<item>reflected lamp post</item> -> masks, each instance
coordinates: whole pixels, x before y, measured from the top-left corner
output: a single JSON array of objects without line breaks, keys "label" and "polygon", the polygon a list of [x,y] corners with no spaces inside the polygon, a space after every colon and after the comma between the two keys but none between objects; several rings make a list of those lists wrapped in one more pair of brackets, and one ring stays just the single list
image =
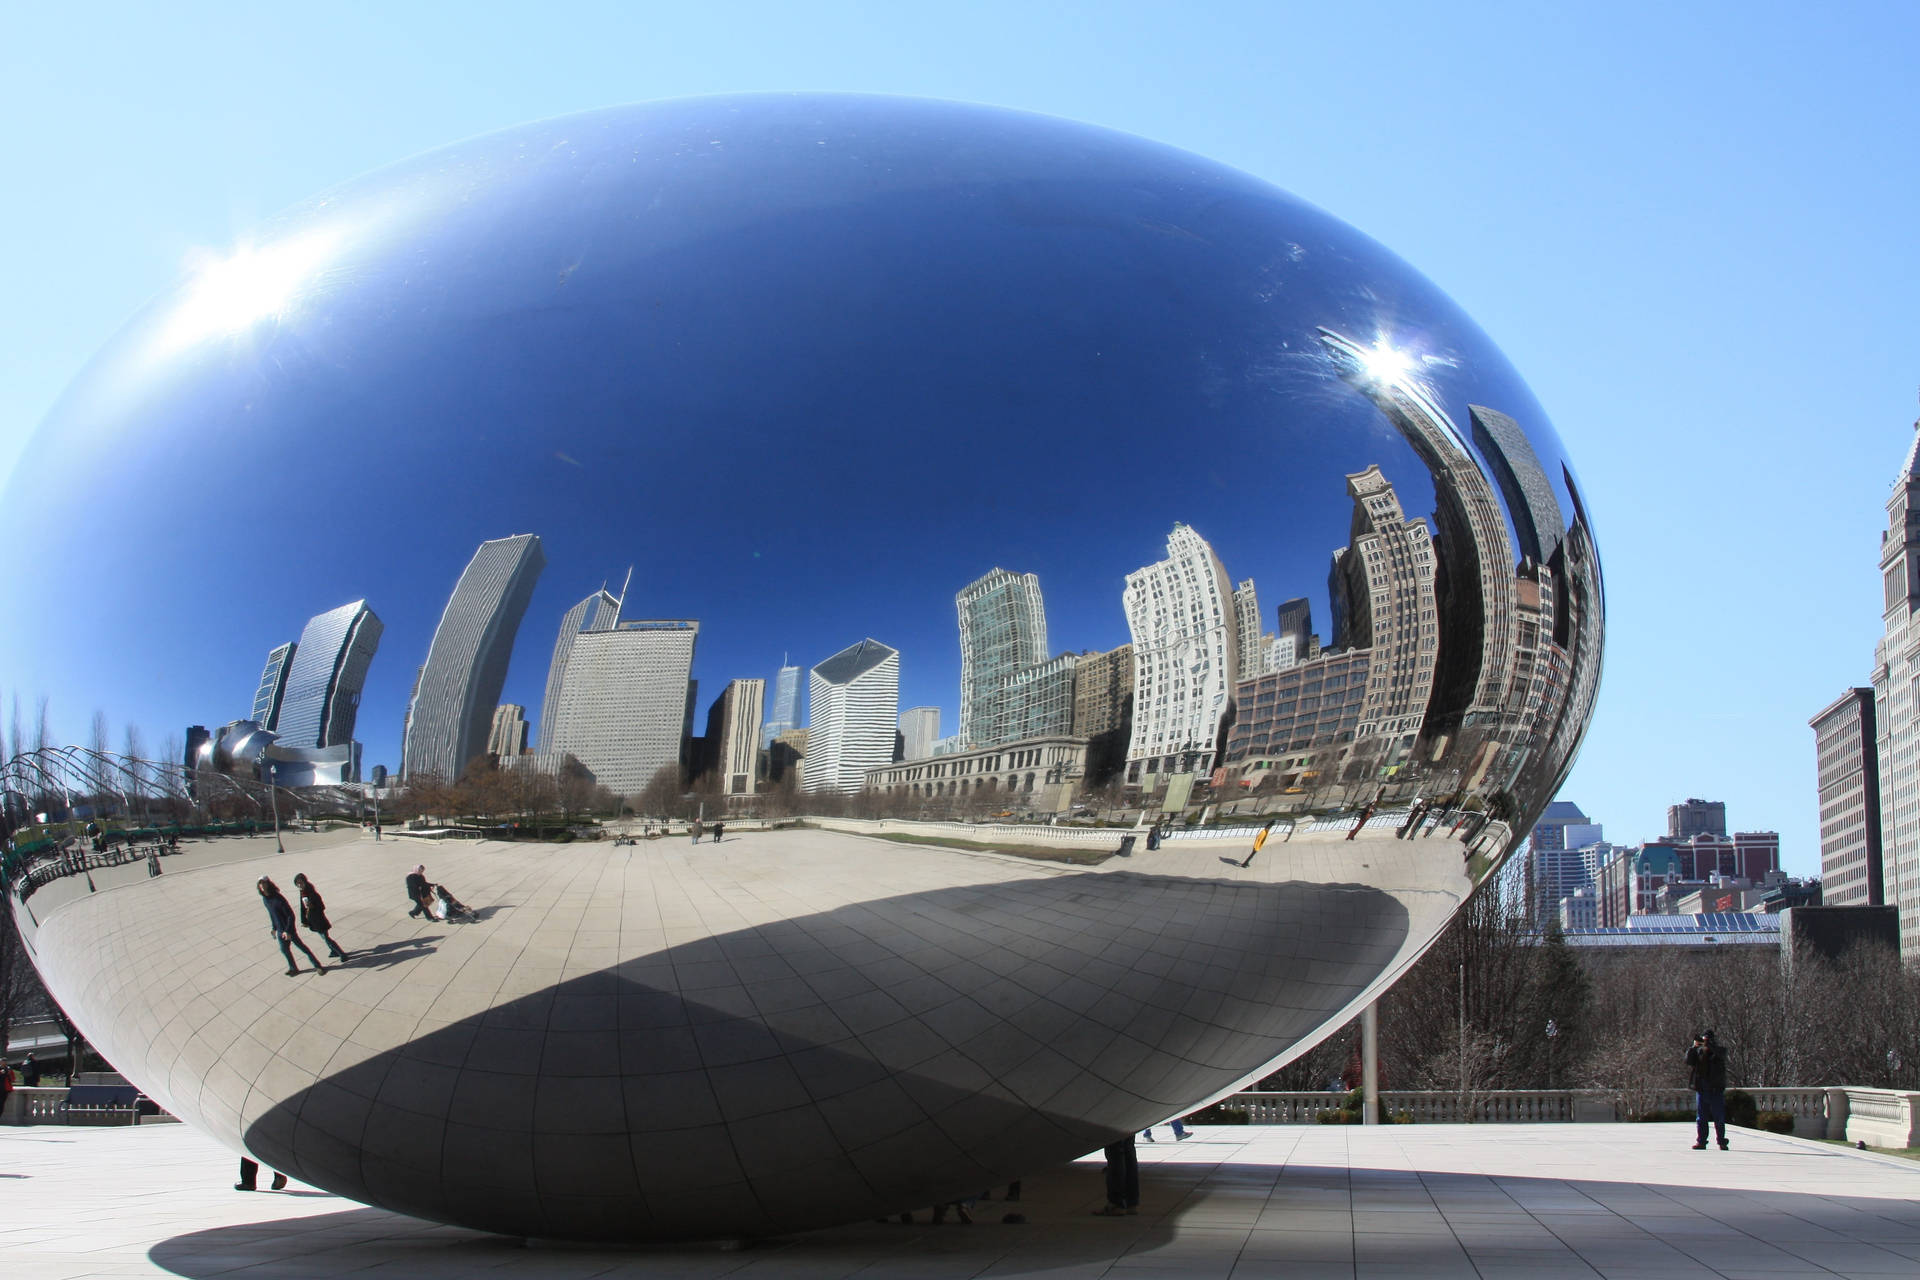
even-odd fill
[{"label": "reflected lamp post", "polygon": [[1559,1034],[1559,1030],[1556,1019],[1549,1018],[1546,1023],[1544,1031],[1547,1040],[1549,1064],[1549,1090],[1555,1089],[1554,1056],[1555,1042]]},{"label": "reflected lamp post", "polygon": [[270,801],[277,852],[284,854],[285,850],[277,810],[277,787],[274,781],[274,772],[272,762],[264,760],[262,762],[269,788]]}]

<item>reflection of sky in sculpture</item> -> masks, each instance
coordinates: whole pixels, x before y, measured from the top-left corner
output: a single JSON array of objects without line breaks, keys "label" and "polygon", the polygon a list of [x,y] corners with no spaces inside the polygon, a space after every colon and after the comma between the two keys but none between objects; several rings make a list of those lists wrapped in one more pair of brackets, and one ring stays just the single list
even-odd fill
[{"label": "reflection of sky in sculpture", "polygon": [[807,666],[870,634],[902,651],[901,706],[940,705],[951,733],[959,683],[952,594],[994,565],[1040,575],[1053,648],[1106,649],[1126,641],[1121,576],[1160,557],[1172,521],[1192,523],[1233,575],[1258,582],[1265,626],[1281,599],[1307,595],[1325,633],[1327,556],[1345,541],[1351,508],[1342,477],[1377,462],[1412,515],[1433,512],[1431,482],[1399,434],[1329,363],[1319,325],[1395,350],[1464,429],[1468,403],[1492,405],[1523,423],[1550,477],[1563,460],[1538,405],[1477,328],[1431,285],[1370,240],[1271,187],[1189,155],[1081,126],[952,105],[819,97],[706,100],[600,112],[526,127],[416,158],[313,200],[253,237],[237,264],[213,263],[143,315],[94,363],[36,440],[4,505],[17,598],[46,604],[10,626],[0,656],[63,704],[89,702],[158,731],[244,715],[265,655],[317,613],[363,596],[388,624],[357,726],[369,762],[395,763],[404,698],[453,583],[480,540],[535,531],[548,555],[502,698],[537,709],[559,614],[633,563],[628,616],[700,618],[700,712],[730,677],[771,676],[783,653]]}]

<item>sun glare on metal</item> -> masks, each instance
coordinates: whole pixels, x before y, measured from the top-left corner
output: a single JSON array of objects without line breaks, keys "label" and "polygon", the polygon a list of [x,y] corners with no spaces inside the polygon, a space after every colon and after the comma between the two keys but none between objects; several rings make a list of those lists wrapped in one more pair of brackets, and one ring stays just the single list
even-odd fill
[{"label": "sun glare on metal", "polygon": [[210,336],[231,336],[249,329],[259,322],[284,316],[296,303],[342,238],[336,229],[319,229],[261,246],[242,244],[224,257],[195,254],[189,263],[194,269],[183,300],[168,322],[162,339],[168,348],[183,346]]}]

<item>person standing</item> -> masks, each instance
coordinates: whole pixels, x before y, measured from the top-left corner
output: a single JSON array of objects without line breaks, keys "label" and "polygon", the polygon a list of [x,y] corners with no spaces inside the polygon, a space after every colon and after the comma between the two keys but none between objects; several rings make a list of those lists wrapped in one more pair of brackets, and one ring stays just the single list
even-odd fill
[{"label": "person standing", "polygon": [[1275,820],[1270,819],[1267,823],[1262,826],[1254,837],[1252,848],[1244,861],[1240,864],[1243,870],[1248,867],[1256,855],[1260,852],[1268,838],[1271,830],[1275,824]]},{"label": "person standing", "polygon": [[1696,1149],[1706,1149],[1710,1120],[1714,1126],[1719,1150],[1729,1150],[1726,1132],[1726,1089],[1727,1051],[1718,1042],[1713,1029],[1706,1029],[1696,1036],[1686,1055],[1691,1087],[1696,1093]]},{"label": "person standing", "polygon": [[713,843],[718,843],[721,841],[725,823],[721,822],[713,823],[712,834]]},{"label": "person standing", "polygon": [[1124,1138],[1103,1148],[1106,1160],[1105,1179],[1107,1203],[1102,1209],[1094,1211],[1095,1216],[1131,1216],[1137,1214],[1140,1199],[1138,1161],[1134,1134],[1130,1131]]},{"label": "person standing", "polygon": [[290,948],[297,947],[307,956],[316,973],[325,973],[325,967],[297,935],[293,909],[270,878],[260,877],[256,886],[269,917],[270,930],[276,939],[288,965],[287,976],[294,976],[299,972]]},{"label": "person standing", "polygon": [[434,918],[432,903],[431,887],[424,874],[424,864],[418,864],[406,878],[405,884],[407,895],[412,905],[409,917],[423,917],[429,920]]},{"label": "person standing", "polygon": [[20,1067],[19,1074],[21,1087],[36,1088],[40,1086],[41,1078],[41,1069],[31,1051],[25,1057]]},{"label": "person standing", "polygon": [[[240,1181],[235,1184],[235,1191],[256,1192],[259,1169],[258,1163],[244,1156],[240,1160],[239,1173]],[[278,1191],[285,1189],[288,1183],[287,1175],[275,1170],[271,1184],[271,1190]]]},{"label": "person standing", "polygon": [[691,824],[689,829],[690,831],[691,843],[697,845],[700,841],[701,837],[704,832],[704,827],[702,822],[696,818]]},{"label": "person standing", "polygon": [[321,936],[329,948],[332,957],[343,961],[350,958],[349,954],[342,950],[330,936],[330,922],[326,914],[324,901],[316,888],[302,872],[293,877],[299,898],[299,917],[302,927]]}]

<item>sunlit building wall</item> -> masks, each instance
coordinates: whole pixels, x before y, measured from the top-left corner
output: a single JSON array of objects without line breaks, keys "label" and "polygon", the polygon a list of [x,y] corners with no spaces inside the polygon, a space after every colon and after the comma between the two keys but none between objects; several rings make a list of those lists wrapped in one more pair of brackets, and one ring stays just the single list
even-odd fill
[{"label": "sunlit building wall", "polygon": [[722,791],[728,795],[751,795],[757,790],[758,758],[766,684],[764,678],[742,678],[731,681],[710,709],[706,727],[707,748]]},{"label": "sunlit building wall", "polygon": [[1132,734],[1127,753],[1127,782],[1150,787],[1167,774],[1211,769],[1238,669],[1237,626],[1229,577],[1209,544],[1189,526],[1176,523],[1167,540],[1167,558],[1126,575],[1122,598],[1136,663]]},{"label": "sunlit building wall", "polygon": [[574,644],[581,633],[611,630],[617,624],[622,602],[603,587],[570,608],[562,619],[550,661],[536,739],[536,752],[543,755],[551,752],[553,725],[558,712],[558,699]]},{"label": "sunlit building wall", "polygon": [[1816,768],[1820,827],[1823,904],[1833,906],[1882,905],[1885,899],[1880,822],[1879,769],[1876,740],[1874,690],[1864,687],[1850,689],[1809,721],[1816,739]]},{"label": "sunlit building wall", "polygon": [[809,674],[809,723],[802,769],[802,789],[808,792],[833,791],[850,794],[863,788],[868,770],[891,763],[898,716],[899,652],[872,639],[866,639],[817,664]]},{"label": "sunlit building wall", "polygon": [[287,669],[286,686],[277,721],[278,745],[290,748],[326,747],[352,741],[364,682],[385,627],[363,599],[313,617],[304,628]]},{"label": "sunlit building wall", "polygon": [[530,726],[525,718],[524,707],[518,704],[501,704],[495,711],[489,737],[488,752],[504,764],[526,753]]},{"label": "sunlit building wall", "polygon": [[552,752],[572,755],[603,785],[620,795],[638,794],[665,768],[680,769],[684,756],[689,713],[690,675],[700,623],[689,620],[626,621],[611,629],[577,634],[559,693]]},{"label": "sunlit building wall", "polygon": [[919,760],[932,756],[934,744],[940,737],[940,707],[923,706],[908,709],[900,714],[898,726],[902,742],[901,759],[905,761]]}]

